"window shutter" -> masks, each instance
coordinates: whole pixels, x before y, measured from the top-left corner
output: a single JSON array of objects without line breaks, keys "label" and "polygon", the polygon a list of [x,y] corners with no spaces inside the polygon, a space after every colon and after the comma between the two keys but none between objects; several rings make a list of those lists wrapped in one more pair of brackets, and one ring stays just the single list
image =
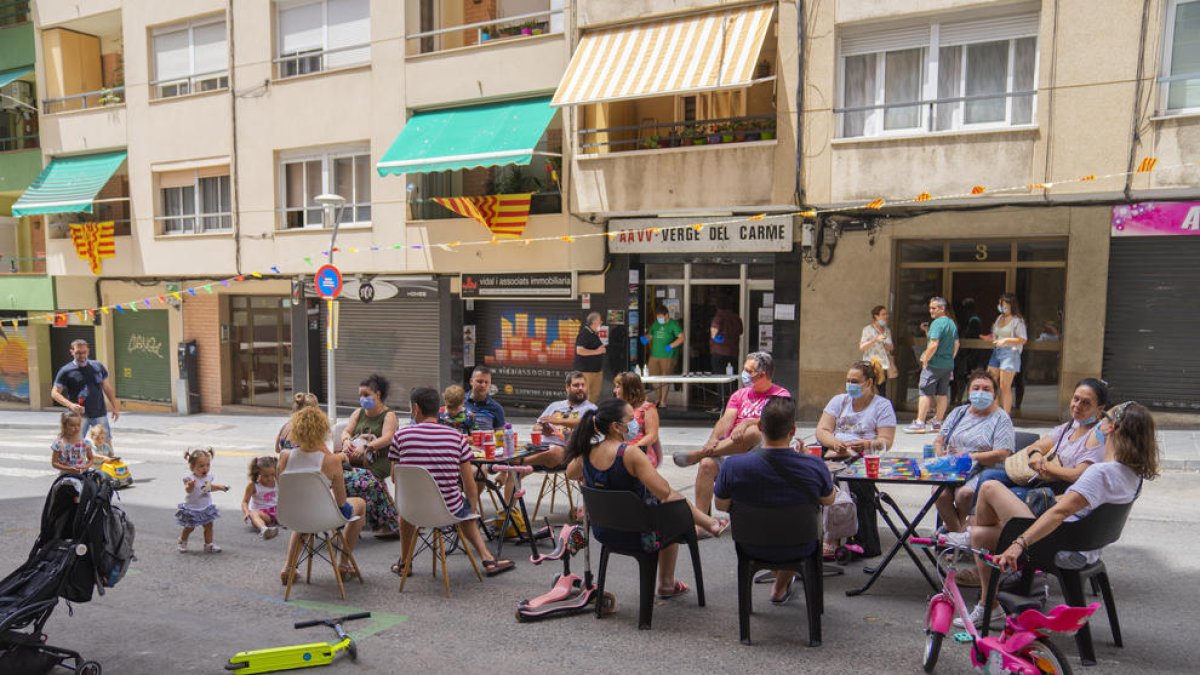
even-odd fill
[{"label": "window shutter", "polygon": [[180,171],[162,172],[158,174],[159,187],[164,189],[169,188],[190,187],[194,185],[196,177],[196,172],[192,170],[184,170]]},{"label": "window shutter", "polygon": [[194,51],[194,74],[211,73],[227,70],[227,62],[226,33],[225,22],[221,22],[197,26],[193,29]]},{"label": "window shutter", "polygon": [[184,29],[156,35],[154,39],[155,78],[160,81],[186,78],[191,74],[190,49],[188,31]]},{"label": "window shutter", "polygon": [[840,55],[845,56],[856,55],[925,47],[930,44],[930,26],[926,24],[913,27],[866,31],[856,30],[848,31],[840,38]]},{"label": "window shutter", "polygon": [[281,54],[286,55],[314,49],[319,50],[324,48],[324,29],[323,4],[319,2],[287,7],[281,9],[279,15],[280,44]]},{"label": "window shutter", "polygon": [[946,46],[1014,39],[1024,37],[1037,37],[1039,28],[1039,15],[1031,14],[943,24],[939,28],[939,41],[942,46]]},{"label": "window shutter", "polygon": [[[369,0],[329,0],[327,7],[328,17],[328,43],[325,47],[330,50],[370,44]],[[366,61],[369,57],[369,48],[364,46],[363,49],[355,49],[331,54],[326,57],[328,67],[337,67]]]}]

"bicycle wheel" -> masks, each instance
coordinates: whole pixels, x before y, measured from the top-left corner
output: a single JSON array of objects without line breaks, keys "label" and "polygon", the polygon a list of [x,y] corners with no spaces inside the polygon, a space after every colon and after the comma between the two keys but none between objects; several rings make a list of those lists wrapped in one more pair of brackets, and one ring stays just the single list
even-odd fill
[{"label": "bicycle wheel", "polygon": [[944,634],[929,630],[927,636],[923,658],[923,668],[925,673],[932,673],[936,666],[944,636]]},{"label": "bicycle wheel", "polygon": [[1067,658],[1057,646],[1046,636],[1041,636],[1020,652],[1019,656],[1033,664],[1038,668],[1039,672],[1048,675],[1071,675],[1072,672]]}]

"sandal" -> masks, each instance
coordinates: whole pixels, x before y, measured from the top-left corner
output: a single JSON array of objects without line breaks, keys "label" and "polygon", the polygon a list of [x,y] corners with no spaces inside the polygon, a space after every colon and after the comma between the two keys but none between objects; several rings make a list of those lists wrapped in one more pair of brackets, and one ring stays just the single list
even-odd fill
[{"label": "sandal", "polygon": [[658,598],[663,599],[668,599],[687,593],[690,589],[683,581],[676,580],[672,589],[665,592],[661,589],[658,589],[657,594]]},{"label": "sandal", "polygon": [[338,568],[340,576],[344,579],[355,578],[360,576],[351,565],[339,565]]},{"label": "sandal", "polygon": [[710,531],[711,536],[715,538],[720,538],[730,526],[731,521],[728,519],[715,519],[718,526],[716,533]]},{"label": "sandal", "polygon": [[775,605],[784,605],[792,598],[793,590],[794,576],[793,579],[789,581],[787,589],[783,596],[777,597],[772,596],[769,601]]},{"label": "sandal", "polygon": [[515,567],[514,563],[509,560],[482,560],[486,576],[491,577],[509,571]]},{"label": "sandal", "polygon": [[[286,586],[288,582],[288,573],[285,569],[280,574],[281,585]],[[297,567],[294,571],[294,576],[297,580],[300,575],[299,569]]]},{"label": "sandal", "polygon": [[[403,564],[401,560],[396,563],[392,564],[390,568],[392,573],[400,577],[403,569]],[[413,566],[410,565],[407,576],[409,577],[413,576]]]}]

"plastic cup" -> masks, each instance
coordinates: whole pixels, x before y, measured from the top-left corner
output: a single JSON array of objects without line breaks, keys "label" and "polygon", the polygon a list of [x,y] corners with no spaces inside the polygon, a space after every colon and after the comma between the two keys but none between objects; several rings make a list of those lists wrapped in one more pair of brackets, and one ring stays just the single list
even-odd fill
[{"label": "plastic cup", "polygon": [[864,456],[863,459],[866,477],[875,478],[879,476],[880,460],[880,456]]},{"label": "plastic cup", "polygon": [[542,434],[536,431],[531,433],[531,444],[535,446],[541,445],[542,441]]},{"label": "plastic cup", "polygon": [[806,446],[807,451],[812,455],[819,458],[823,458],[823,447],[819,444],[814,444]]},{"label": "plastic cup", "polygon": [[923,446],[923,459],[930,459],[935,457],[934,444],[927,444]]},{"label": "plastic cup", "polygon": [[482,447],[483,443],[483,432],[479,431],[473,431],[471,434],[471,442],[473,446],[478,447]]},{"label": "plastic cup", "polygon": [[493,439],[485,437],[483,443],[484,459],[491,460],[495,459],[495,453],[496,447]]}]

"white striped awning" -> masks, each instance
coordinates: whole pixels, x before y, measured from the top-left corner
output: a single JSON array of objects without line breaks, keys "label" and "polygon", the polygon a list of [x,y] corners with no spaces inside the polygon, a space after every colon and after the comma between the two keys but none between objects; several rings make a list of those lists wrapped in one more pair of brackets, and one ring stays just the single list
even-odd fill
[{"label": "white striped awning", "polygon": [[738,7],[585,32],[550,105],[563,106],[711,90],[745,87],[753,82],[755,69],[774,11],[774,3]]}]

